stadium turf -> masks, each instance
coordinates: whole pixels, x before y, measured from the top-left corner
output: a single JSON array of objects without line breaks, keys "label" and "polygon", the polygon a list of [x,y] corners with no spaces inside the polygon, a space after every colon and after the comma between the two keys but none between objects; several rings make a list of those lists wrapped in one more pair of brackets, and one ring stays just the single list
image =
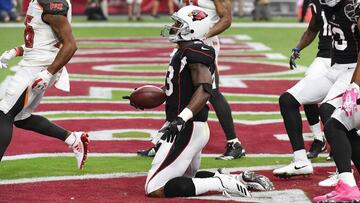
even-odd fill
[{"label": "stadium turf", "polygon": [[[88,162],[84,171],[78,171],[75,166],[75,162],[73,157],[51,157],[49,158],[35,158],[6,161],[1,162],[0,167],[0,179],[13,179],[38,177],[96,174],[139,172],[145,172],[149,169],[152,158],[136,157],[89,157]],[[240,28],[232,28],[225,32],[224,35],[232,35],[245,34],[251,36],[251,41],[263,43],[272,49],[261,53],[279,53],[285,56],[289,56],[292,48],[296,45],[299,38],[305,29],[303,28],[251,28],[244,27]],[[160,32],[160,28],[81,28],[77,27],[73,29],[76,38],[83,39],[87,38],[146,37],[158,37]],[[268,166],[282,164],[286,164],[291,161],[291,157],[270,157],[247,157],[230,161],[219,161],[214,159],[214,157],[206,157],[202,159],[201,168],[218,168],[222,167],[229,168],[252,166]],[[164,112],[145,112],[127,113],[116,112],[112,113],[94,112],[83,112],[79,113],[73,112],[59,112],[51,113],[48,112],[44,115],[50,119],[70,118],[75,117],[79,118],[100,117],[110,118],[113,117],[123,117],[146,118],[155,117],[159,118],[164,117]],[[23,30],[20,28],[0,28],[0,52],[23,43]],[[120,101],[122,96],[129,95],[130,90],[113,90],[111,94],[112,98],[99,98],[67,96],[51,97],[46,98],[43,100],[47,102],[56,101]],[[228,101],[269,102],[276,104],[278,101],[278,96],[246,95],[235,95],[225,94]],[[248,113],[234,114],[234,119],[250,121],[277,119],[281,118],[280,114],[276,112],[268,114],[259,112],[255,114]],[[311,63],[316,53],[316,41],[313,44],[301,53],[301,58],[297,61],[299,65],[306,66]],[[164,80],[160,77],[134,77],[128,78],[121,76],[113,76],[110,80],[123,81],[152,82],[159,83]],[[296,73],[276,74],[265,76],[255,76],[259,79],[290,78],[301,78],[304,73],[294,72]],[[71,78],[77,80],[102,80],[106,82],[107,78],[102,76],[82,75],[72,75]],[[148,70],[164,70],[166,67],[158,66],[153,67],[145,66],[129,66],[125,69]],[[251,59],[255,61],[280,62],[287,64],[289,59],[276,60],[268,59]],[[0,76],[0,81],[13,72],[8,69],[2,69]],[[88,43],[86,44],[80,44],[79,47],[105,47],[98,43]],[[296,20],[292,18],[276,19],[273,21],[284,22],[295,22]],[[167,22],[166,18],[158,20],[146,20],[146,22]],[[130,134],[116,134],[116,137],[134,137]],[[109,22],[120,22],[125,21],[124,19],[113,19]],[[318,158],[313,162],[325,162],[325,158]],[[75,18],[75,22],[85,22],[83,18]],[[246,18],[236,22],[252,22]],[[15,65],[19,59],[11,61],[10,66]],[[210,118],[216,118],[215,113],[210,113]],[[142,134],[137,137],[148,137]],[[141,47],[141,44],[135,46]]]}]

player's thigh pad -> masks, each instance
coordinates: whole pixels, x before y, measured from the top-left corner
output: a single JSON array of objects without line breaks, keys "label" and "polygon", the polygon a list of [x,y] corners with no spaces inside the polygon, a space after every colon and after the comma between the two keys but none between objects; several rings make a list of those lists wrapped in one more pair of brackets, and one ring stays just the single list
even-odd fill
[{"label": "player's thigh pad", "polygon": [[305,77],[306,76],[313,74],[321,74],[325,75],[331,66],[331,59],[329,58],[316,57],[309,67],[308,68],[305,73]]},{"label": "player's thigh pad", "polygon": [[[36,75],[41,69],[39,68],[35,68],[39,70],[35,72],[34,68],[29,67],[25,67],[19,66],[19,68],[15,74],[15,75],[11,76],[11,78],[8,82],[6,87],[5,88],[5,93],[1,101],[0,102],[0,110],[4,112],[6,114],[16,103],[24,91],[28,91],[27,95],[30,91],[30,86]],[[25,104],[24,105],[29,101],[25,100]]]},{"label": "player's thigh pad", "polygon": [[288,92],[301,104],[308,104],[319,103],[324,99],[332,85],[333,84],[325,75],[321,74],[310,74],[302,79],[291,88],[286,92]]},{"label": "player's thigh pad", "polygon": [[324,99],[321,103],[325,103],[325,102],[330,104],[336,108],[341,104],[341,96],[345,91],[348,87],[350,83],[354,70],[355,69],[346,69],[339,75],[338,75],[337,79],[330,89],[328,93]]},{"label": "player's thigh pad", "polygon": [[175,143],[168,143],[164,141],[161,141],[162,143],[152,162],[152,166],[148,173],[145,186],[145,190],[146,194],[153,192],[164,186],[167,182],[173,178],[183,176],[189,167],[193,160],[201,151],[208,141],[209,137],[209,130],[208,126],[206,122],[189,122],[179,136],[179,140]]},{"label": "player's thigh pad", "polygon": [[[355,112],[354,111],[352,116],[346,116],[345,111],[341,110],[341,108],[337,108],[332,115],[332,118],[334,118],[344,125],[346,129],[350,131],[351,130],[355,128],[358,129],[360,129],[360,111]],[[360,107],[358,104],[358,109],[360,109]]]}]

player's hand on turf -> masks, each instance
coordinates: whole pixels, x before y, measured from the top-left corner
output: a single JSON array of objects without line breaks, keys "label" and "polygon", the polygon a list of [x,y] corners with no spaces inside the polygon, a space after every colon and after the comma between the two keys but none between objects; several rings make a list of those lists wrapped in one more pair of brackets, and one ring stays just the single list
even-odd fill
[{"label": "player's hand on turf", "polygon": [[158,131],[163,134],[161,138],[161,139],[167,142],[172,143],[174,142],[176,138],[185,127],[185,122],[182,118],[178,117],[168,125]]},{"label": "player's hand on turf", "polygon": [[342,97],[342,102],[341,109],[344,110],[347,116],[352,116],[353,114],[353,113],[357,112],[357,102],[359,91],[359,87],[355,82],[351,83],[345,92]]},{"label": "player's hand on turf", "polygon": [[36,93],[40,93],[47,89],[50,83],[50,81],[53,76],[47,69],[43,70],[39,73],[37,75],[32,85],[32,88]]},{"label": "player's hand on turf", "polygon": [[296,66],[295,60],[298,58],[300,58],[300,52],[299,48],[293,48],[292,50],[292,54],[291,54],[289,63],[291,71],[292,70],[297,67]]},{"label": "player's hand on turf", "polygon": [[5,51],[0,57],[0,68],[7,68],[8,66],[8,62],[12,59],[16,57],[16,53],[17,54],[15,49],[10,49],[12,50]]},{"label": "player's hand on turf", "polygon": [[131,101],[130,96],[124,96],[121,98],[126,99],[130,101],[130,105],[137,109],[144,110],[144,108],[142,108],[138,107],[135,103]]}]

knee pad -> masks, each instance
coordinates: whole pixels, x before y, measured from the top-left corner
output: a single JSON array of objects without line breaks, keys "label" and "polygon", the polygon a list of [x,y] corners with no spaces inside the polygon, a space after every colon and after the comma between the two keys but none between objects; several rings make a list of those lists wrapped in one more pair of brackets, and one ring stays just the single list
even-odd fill
[{"label": "knee pad", "polygon": [[177,177],[170,180],[165,184],[164,188],[164,192],[166,197],[184,197],[195,196],[195,187],[193,182],[191,178],[181,177]]},{"label": "knee pad", "polygon": [[300,107],[300,103],[295,99],[296,98],[289,93],[287,92],[283,93],[279,98],[279,102],[280,108],[298,108]]}]

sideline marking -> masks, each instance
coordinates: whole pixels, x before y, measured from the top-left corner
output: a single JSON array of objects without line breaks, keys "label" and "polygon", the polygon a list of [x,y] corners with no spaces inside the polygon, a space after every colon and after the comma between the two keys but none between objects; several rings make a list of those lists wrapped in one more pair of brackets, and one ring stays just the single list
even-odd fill
[{"label": "sideline marking", "polygon": [[[166,23],[167,22],[161,23],[116,23],[102,22],[100,23],[72,23],[72,27],[83,28],[95,28],[116,27],[125,27],[142,28],[146,27],[147,28],[162,28]],[[295,22],[297,23],[232,23],[231,27],[236,28],[289,28],[304,28],[308,27],[308,23],[299,23]],[[0,24],[0,28],[24,28],[24,24],[22,23],[8,23],[4,24]]]}]

